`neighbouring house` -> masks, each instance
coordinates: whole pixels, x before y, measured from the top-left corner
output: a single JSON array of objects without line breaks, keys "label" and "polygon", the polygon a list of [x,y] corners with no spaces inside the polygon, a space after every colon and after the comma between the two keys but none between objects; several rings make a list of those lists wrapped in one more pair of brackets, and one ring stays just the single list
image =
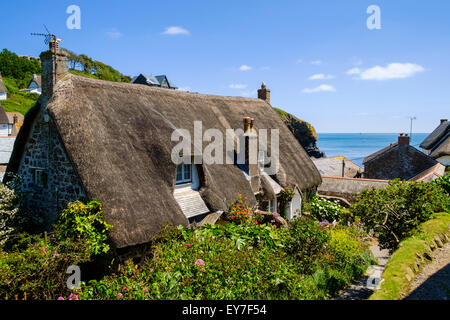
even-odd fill
[{"label": "neighbouring house", "polygon": [[337,177],[360,178],[364,169],[346,158],[342,156],[334,156],[336,157],[322,158],[317,159],[313,157],[311,158],[313,162],[321,174],[322,176]]},{"label": "neighbouring house", "polygon": [[9,119],[2,106],[0,104],[0,178],[3,180],[4,175],[14,146],[15,136],[11,136],[10,132],[9,123]]},{"label": "neighbouring house", "polygon": [[409,180],[424,171],[436,165],[437,161],[410,145],[410,137],[406,134],[401,134],[398,138],[398,142],[392,144],[366,157],[363,162],[364,166],[364,178],[373,179],[390,180],[398,178],[405,180]]},{"label": "neighbouring house", "polygon": [[150,75],[143,74],[139,74],[139,75],[133,78],[131,82],[136,84],[140,84],[157,87],[176,90],[178,88],[171,82],[168,79],[165,75],[154,76]]},{"label": "neighbouring house", "polygon": [[18,133],[23,122],[24,116],[19,113],[11,112],[5,112],[1,104],[0,105],[0,137],[11,136],[17,136]]},{"label": "neighbouring house", "polygon": [[421,143],[420,147],[423,151],[425,153],[445,166],[450,166],[450,121],[447,119],[442,119],[438,127]]},{"label": "neighbouring house", "polygon": [[21,91],[29,92],[32,93],[41,94],[42,91],[41,86],[41,76],[39,75],[34,74],[33,77],[28,86],[26,89],[21,89]]},{"label": "neighbouring house", "polygon": [[[284,189],[292,188],[295,194],[285,208],[288,219],[301,213],[301,194],[316,189],[321,182],[320,174],[304,150],[266,99],[215,96],[163,89],[159,87],[105,81],[69,74],[67,66],[67,54],[56,49],[41,53],[42,71],[42,94],[37,103],[27,114],[16,141],[4,182],[15,174],[22,178],[24,187],[32,196],[27,204],[50,225],[68,202],[98,198],[103,204],[105,221],[113,225],[110,235],[113,245],[117,248],[130,247],[148,243],[166,221],[174,225],[183,225],[218,215],[237,199],[238,192],[247,198],[250,205],[268,206],[277,211],[278,197]],[[237,132],[242,131],[247,142],[245,152],[233,142],[234,150],[230,156],[243,155],[247,165],[229,164],[192,164],[190,155],[183,163],[176,165],[172,159],[173,149],[180,141],[173,141],[174,134],[184,131],[194,137],[198,132],[194,121],[200,121],[204,129],[213,129],[237,143]],[[266,162],[256,163],[248,161],[250,152],[247,146],[254,142],[260,129],[269,129],[267,150],[258,150],[258,154],[271,159],[278,169],[276,173],[268,171]],[[277,152],[272,151],[272,128],[279,131],[279,160],[275,161]],[[204,141],[199,145],[195,142],[187,145],[203,151],[210,144]],[[266,88],[261,88],[259,97],[267,97]],[[200,129],[200,136],[207,140]]]},{"label": "neighbouring house", "polygon": [[2,76],[0,72],[0,100],[6,100],[7,98],[7,89],[3,82]]}]

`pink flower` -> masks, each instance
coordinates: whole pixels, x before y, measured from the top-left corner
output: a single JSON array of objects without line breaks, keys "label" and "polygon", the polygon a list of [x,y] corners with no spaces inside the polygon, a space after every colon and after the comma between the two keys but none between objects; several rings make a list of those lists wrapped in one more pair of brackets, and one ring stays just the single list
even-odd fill
[{"label": "pink flower", "polygon": [[57,300],[65,300],[64,297],[60,296],[60,298],[59,296]]},{"label": "pink flower", "polygon": [[149,291],[146,287],[144,290],[144,292],[148,292]]},{"label": "pink flower", "polygon": [[69,300],[79,300],[78,296],[75,294],[71,293],[69,297]]},{"label": "pink flower", "polygon": [[123,294],[122,293],[118,293],[118,297],[121,298],[123,297]]},{"label": "pink flower", "polygon": [[133,274],[135,274],[139,271],[137,269],[133,271]]},{"label": "pink flower", "polygon": [[195,263],[196,266],[203,265],[205,265],[205,263],[202,259],[198,259]]},{"label": "pink flower", "polygon": [[187,245],[188,247],[192,247],[192,245],[188,243]]},{"label": "pink flower", "polygon": [[152,269],[154,268],[150,269],[150,272],[153,273],[154,269]]},{"label": "pink flower", "polygon": [[125,286],[124,288],[123,286],[123,290],[126,291],[129,289]]}]

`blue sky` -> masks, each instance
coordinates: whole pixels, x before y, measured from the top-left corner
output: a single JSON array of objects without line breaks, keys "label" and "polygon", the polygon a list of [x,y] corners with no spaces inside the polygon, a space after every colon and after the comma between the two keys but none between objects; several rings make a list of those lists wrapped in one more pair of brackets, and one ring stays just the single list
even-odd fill
[{"label": "blue sky", "polygon": [[[76,1],[33,1],[15,0],[2,3],[2,15],[0,32],[1,46],[20,54],[37,55],[46,48],[42,38],[30,36],[30,32],[42,32],[44,22],[50,30],[64,40],[63,46],[73,51],[86,54],[132,76],[140,73],[165,74],[178,86],[189,91],[212,94],[256,97],[256,91],[263,80],[271,90],[272,106],[281,108],[314,125],[318,132],[409,132],[410,116],[416,116],[414,132],[431,132],[442,118],[449,118],[450,102],[450,1],[359,0],[257,1],[176,1]],[[81,8],[81,30],[68,30],[66,8],[73,3]],[[381,10],[381,30],[369,30],[365,24],[369,16],[366,12],[369,5],[378,5]]]}]

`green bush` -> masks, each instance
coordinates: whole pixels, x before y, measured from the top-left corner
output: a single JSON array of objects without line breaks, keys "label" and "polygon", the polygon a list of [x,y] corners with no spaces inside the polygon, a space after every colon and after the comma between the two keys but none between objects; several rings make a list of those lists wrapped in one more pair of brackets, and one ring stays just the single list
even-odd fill
[{"label": "green bush", "polygon": [[55,233],[58,240],[75,239],[79,239],[84,241],[90,247],[92,254],[108,253],[110,248],[108,241],[107,232],[112,226],[103,221],[103,216],[102,205],[96,198],[94,200],[86,204],[79,201],[68,204],[66,209],[63,210],[60,214],[57,222],[55,225]]},{"label": "green bush", "polygon": [[311,201],[310,206],[310,212],[312,216],[318,221],[329,221],[327,222],[339,221],[342,213],[344,209],[337,201],[331,201],[324,199],[320,199],[316,198]]},{"label": "green bush", "polygon": [[10,235],[14,230],[14,222],[17,213],[19,209],[19,201],[14,191],[10,189],[2,184],[0,184],[0,247],[3,246],[8,239]]},{"label": "green bush", "polygon": [[446,175],[435,180],[432,183],[436,184],[444,189],[448,196],[449,194],[450,196],[450,174],[447,173]]},{"label": "green bush", "polygon": [[20,249],[20,251],[0,251],[0,299],[13,299],[17,296],[18,299],[24,299],[26,294],[27,299],[54,299],[69,292],[66,286],[68,276],[65,272],[70,265],[77,265],[90,260],[90,253],[89,249],[82,241],[66,241],[58,243],[53,242],[45,243],[43,236],[35,236],[31,238],[25,234],[23,242],[15,245],[13,249]]},{"label": "green bush", "polygon": [[350,210],[354,216],[359,218],[367,230],[373,230],[377,233],[381,247],[392,250],[396,249],[400,241],[409,235],[409,233],[420,224],[428,220],[434,212],[449,211],[450,205],[450,201],[448,196],[440,185],[436,183],[412,182],[407,181],[393,180],[386,188],[367,190],[363,191],[357,198],[357,202],[350,207]]},{"label": "green bush", "polygon": [[[327,248],[327,240],[331,239],[328,229],[322,229],[313,221],[298,219],[290,229],[278,229],[272,226],[248,225],[205,226],[197,230],[190,230],[180,227],[170,230],[166,229],[163,236],[158,237],[153,254],[153,258],[139,268],[130,261],[125,266],[119,266],[117,272],[100,280],[93,280],[83,286],[77,293],[80,299],[241,299],[328,299],[360,276],[355,270],[365,270],[370,260],[356,259],[346,261],[349,267],[340,270]],[[367,251],[361,246],[353,249],[351,256],[361,256]],[[310,263],[309,273],[305,273],[304,262]],[[312,261],[306,261],[303,256],[309,254]],[[302,231],[308,235],[297,234]]]}]

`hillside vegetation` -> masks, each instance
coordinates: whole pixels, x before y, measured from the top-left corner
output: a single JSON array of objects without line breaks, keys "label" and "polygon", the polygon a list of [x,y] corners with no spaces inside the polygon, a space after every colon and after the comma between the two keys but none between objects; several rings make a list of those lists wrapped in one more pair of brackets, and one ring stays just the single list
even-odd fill
[{"label": "hillside vegetation", "polygon": [[286,125],[306,151],[311,157],[320,158],[325,156],[323,152],[320,151],[316,145],[318,138],[317,134],[313,126],[309,123],[305,121],[299,119],[293,115],[286,112],[278,108],[273,108],[276,110],[280,117]]},{"label": "hillside vegetation", "polygon": [[[18,112],[25,115],[28,111],[36,102],[40,95],[21,91],[20,89],[26,88],[30,82],[34,74],[41,75],[41,63],[35,59],[31,61],[24,57],[20,57],[16,54],[4,48],[0,55],[0,71],[2,75],[4,83],[8,91],[8,99],[1,102],[6,112]],[[78,55],[66,49],[61,49],[66,51],[69,55],[69,72],[78,75],[97,79],[120,82],[130,82],[131,78],[121,73],[112,67],[101,62],[93,59],[83,54]]]}]

